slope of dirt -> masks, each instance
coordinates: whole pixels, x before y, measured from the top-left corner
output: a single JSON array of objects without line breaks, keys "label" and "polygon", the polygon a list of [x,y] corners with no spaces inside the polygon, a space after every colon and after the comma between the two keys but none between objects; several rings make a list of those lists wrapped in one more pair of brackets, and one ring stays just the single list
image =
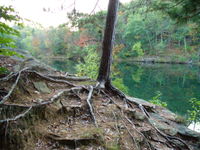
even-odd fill
[{"label": "slope of dirt", "polygon": [[176,115],[164,108],[156,106],[140,99],[128,97],[122,100],[120,97],[102,89],[94,89],[95,82],[87,78],[83,77],[79,78],[75,76],[62,72],[56,71],[46,66],[41,64],[33,59],[29,59],[21,61],[16,60],[8,57],[0,56],[0,65],[6,67],[13,73],[8,74],[4,74],[0,80],[0,149],[5,150],[13,150],[17,149],[30,150],[69,150],[73,149],[80,150],[177,150],[188,150],[186,149],[196,150],[200,150],[200,134],[193,131],[184,126]]}]

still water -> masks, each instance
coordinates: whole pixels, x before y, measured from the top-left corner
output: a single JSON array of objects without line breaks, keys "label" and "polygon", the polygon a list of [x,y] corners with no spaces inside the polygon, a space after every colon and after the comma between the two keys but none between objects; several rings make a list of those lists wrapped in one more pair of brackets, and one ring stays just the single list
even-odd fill
[{"label": "still water", "polygon": [[[151,100],[155,96],[157,91],[162,92],[161,100],[167,103],[167,107],[172,111],[182,116],[186,116],[188,110],[191,110],[191,106],[188,99],[195,98],[200,99],[200,68],[196,66],[187,65],[165,64],[143,64],[122,62],[118,62],[118,63],[114,65],[113,77],[114,83],[117,78],[121,80],[117,80],[126,93],[131,96],[147,100]],[[61,60],[53,60],[48,63],[55,68],[59,70],[67,71],[71,73],[76,73],[75,67],[76,63],[68,60],[67,61]]]},{"label": "still water", "polygon": [[195,98],[200,99],[200,68],[198,67],[186,65],[156,64],[139,64],[122,62],[117,65],[118,70],[120,73],[118,76],[123,79],[123,83],[128,89],[128,94],[131,96],[141,98],[147,100],[151,100],[155,96],[157,91],[162,92],[161,100],[167,103],[167,107],[172,111],[184,117],[187,113],[187,110],[192,109],[188,99]]}]

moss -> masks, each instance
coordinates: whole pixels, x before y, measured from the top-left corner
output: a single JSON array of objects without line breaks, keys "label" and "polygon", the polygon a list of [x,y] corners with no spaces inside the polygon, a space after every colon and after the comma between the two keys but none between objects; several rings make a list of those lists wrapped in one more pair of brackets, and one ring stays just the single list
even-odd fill
[{"label": "moss", "polygon": [[81,138],[96,138],[97,136],[101,138],[103,137],[103,130],[100,128],[86,128],[86,130],[82,129],[83,133],[81,134]]},{"label": "moss", "polygon": [[178,123],[185,124],[186,126],[187,122],[187,119],[186,118],[179,115],[177,115],[175,119],[176,122]]},{"label": "moss", "polygon": [[109,150],[120,150],[120,146],[118,144],[114,143],[112,144],[106,145],[106,149]]}]

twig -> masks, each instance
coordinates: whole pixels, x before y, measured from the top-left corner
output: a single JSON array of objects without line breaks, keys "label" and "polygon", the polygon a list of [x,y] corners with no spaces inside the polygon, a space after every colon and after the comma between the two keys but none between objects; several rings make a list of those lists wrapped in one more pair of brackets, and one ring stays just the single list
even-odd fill
[{"label": "twig", "polygon": [[93,9],[90,13],[91,16],[92,14],[96,8],[99,2],[99,0],[97,0]]},{"label": "twig", "polygon": [[90,113],[94,122],[96,127],[98,127],[94,113],[93,108],[93,106],[91,104],[91,99],[93,91],[93,86],[88,87],[90,88],[89,93],[87,99],[87,103],[89,107],[90,111]]},{"label": "twig", "polygon": [[7,136],[7,132],[9,124],[9,121],[6,121],[5,132],[5,136],[4,134],[5,138]]}]

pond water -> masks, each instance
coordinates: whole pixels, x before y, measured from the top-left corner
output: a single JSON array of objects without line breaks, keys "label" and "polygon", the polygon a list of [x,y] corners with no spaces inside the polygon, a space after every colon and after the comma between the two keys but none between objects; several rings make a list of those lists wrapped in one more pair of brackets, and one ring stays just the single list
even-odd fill
[{"label": "pond water", "polygon": [[195,98],[200,99],[200,68],[198,67],[186,65],[156,64],[140,64],[121,62],[117,66],[119,73],[119,77],[123,79],[123,83],[128,89],[128,95],[135,97],[141,98],[147,100],[151,100],[155,96],[157,91],[162,92],[161,100],[167,103],[167,107],[172,111],[184,117],[187,113],[187,110],[192,109],[188,99]]},{"label": "pond water", "polygon": [[[147,100],[151,100],[155,95],[158,90],[162,95],[160,99],[167,103],[167,108],[173,112],[182,116],[187,116],[187,112],[192,109],[188,99],[195,98],[200,99],[200,68],[196,66],[187,65],[169,64],[143,64],[135,63],[119,62],[116,64],[114,64],[114,71],[112,72],[113,76],[113,80],[120,79],[118,84],[121,84],[121,86],[128,95],[131,96]],[[75,67],[76,63],[69,61],[58,60],[54,60],[49,64],[59,70],[67,71],[72,73],[76,73]]]}]

